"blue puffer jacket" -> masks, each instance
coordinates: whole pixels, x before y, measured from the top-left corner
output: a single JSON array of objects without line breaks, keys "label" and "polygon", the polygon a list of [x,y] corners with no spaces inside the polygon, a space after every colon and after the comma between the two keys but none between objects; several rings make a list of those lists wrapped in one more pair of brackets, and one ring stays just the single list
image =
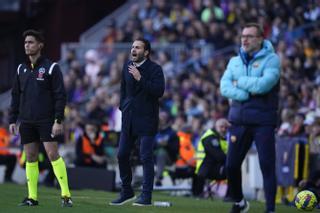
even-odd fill
[{"label": "blue puffer jacket", "polygon": [[280,60],[278,56],[274,51],[271,42],[264,40],[262,49],[254,55],[251,60],[247,61],[246,53],[241,48],[238,56],[231,58],[221,80],[220,89],[222,95],[232,100],[232,101],[229,113],[229,121],[234,124],[255,125],[276,125],[278,113],[278,98],[280,69]]}]

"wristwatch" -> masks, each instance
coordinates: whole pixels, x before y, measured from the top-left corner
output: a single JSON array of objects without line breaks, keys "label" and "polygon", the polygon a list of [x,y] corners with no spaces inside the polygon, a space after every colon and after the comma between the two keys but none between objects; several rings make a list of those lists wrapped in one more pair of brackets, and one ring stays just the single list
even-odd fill
[{"label": "wristwatch", "polygon": [[59,118],[55,119],[55,123],[60,124],[62,123],[61,119],[57,119]]}]

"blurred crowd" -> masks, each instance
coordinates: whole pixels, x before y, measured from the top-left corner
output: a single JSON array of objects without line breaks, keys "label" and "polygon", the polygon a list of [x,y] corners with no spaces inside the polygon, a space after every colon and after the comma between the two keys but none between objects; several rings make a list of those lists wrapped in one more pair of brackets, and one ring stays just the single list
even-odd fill
[{"label": "blurred crowd", "polygon": [[[121,132],[121,114],[118,108],[120,84],[122,67],[129,57],[129,49],[115,52],[112,46],[120,43],[131,42],[138,37],[144,37],[150,40],[152,44],[161,44],[164,48],[154,49],[150,57],[162,66],[166,80],[166,90],[164,96],[161,100],[161,110],[167,112],[171,126],[174,131],[188,134],[192,145],[195,149],[202,133],[213,126],[217,119],[227,117],[229,102],[219,94],[219,83],[228,59],[238,51],[241,26],[248,22],[257,22],[263,26],[266,38],[271,40],[281,59],[281,76],[279,121],[278,136],[303,136],[309,139],[310,152],[313,156],[312,160],[317,161],[320,166],[320,30],[319,26],[320,16],[320,0],[314,0],[301,1],[295,0],[261,0],[257,1],[247,0],[230,1],[226,0],[179,0],[175,1],[163,0],[146,0],[143,5],[133,4],[128,12],[129,16],[124,25],[120,25],[114,20],[110,20],[105,30],[105,35],[101,43],[101,47],[87,50],[83,55],[79,56],[76,49],[69,49],[66,57],[61,59],[60,64],[63,72],[68,101],[65,113],[65,144],[75,148],[78,140],[86,134],[84,128],[86,121],[93,121],[101,127],[101,133],[104,138],[106,160],[99,159],[104,167],[114,159],[117,133]],[[179,43],[184,45],[187,51],[181,51],[174,55],[168,49],[172,43]],[[207,45],[212,45],[214,52],[203,55],[202,48]],[[7,125],[7,112],[3,111],[3,124]],[[18,145],[16,140],[12,140],[12,145]],[[221,49],[223,54],[215,55]],[[116,133],[110,138],[109,132]]]}]

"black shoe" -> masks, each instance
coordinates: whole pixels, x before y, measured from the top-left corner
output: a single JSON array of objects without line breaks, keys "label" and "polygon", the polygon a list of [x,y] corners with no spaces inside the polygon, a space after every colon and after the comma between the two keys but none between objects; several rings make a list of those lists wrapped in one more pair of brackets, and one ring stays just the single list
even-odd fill
[{"label": "black shoe", "polygon": [[73,205],[73,203],[71,197],[62,197],[61,200],[61,206],[64,207],[72,207]]},{"label": "black shoe", "polygon": [[248,212],[248,211],[250,207],[249,202],[245,200],[245,204],[242,206],[238,205],[240,204],[234,203],[230,212],[231,213],[244,213]]},{"label": "black shoe", "polygon": [[136,196],[134,194],[128,195],[126,195],[120,194],[120,197],[117,199],[110,202],[109,205],[122,205],[128,202],[132,201],[136,199]]},{"label": "black shoe", "polygon": [[35,200],[27,197],[18,205],[21,206],[35,206],[39,205],[38,201]]},{"label": "black shoe", "polygon": [[136,201],[131,205],[135,206],[150,206],[152,205],[151,200],[151,196],[144,196],[143,194],[141,195],[140,195]]}]

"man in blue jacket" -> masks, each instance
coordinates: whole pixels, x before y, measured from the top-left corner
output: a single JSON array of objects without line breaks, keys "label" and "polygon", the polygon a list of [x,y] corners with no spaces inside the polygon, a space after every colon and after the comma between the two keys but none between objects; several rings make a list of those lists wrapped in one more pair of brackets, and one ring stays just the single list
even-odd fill
[{"label": "man in blue jacket", "polygon": [[149,59],[151,48],[149,41],[140,37],[134,41],[131,48],[131,61],[125,64],[122,72],[120,109],[122,113],[122,127],[119,144],[118,157],[120,176],[122,183],[122,189],[119,198],[111,202],[110,205],[121,205],[135,199],[134,193],[131,185],[132,175],[129,158],[132,149],[136,140],[137,140],[140,146],[140,157],[143,167],[143,180],[142,193],[132,205],[143,206],[151,205],[152,194],[154,178],[154,164],[153,159],[154,137],[158,130],[159,98],[163,95],[165,87],[164,75],[161,67]]},{"label": "man in blue jacket", "polygon": [[275,206],[276,183],[275,166],[275,128],[277,119],[278,107],[278,97],[280,70],[280,60],[277,54],[275,53],[271,43],[263,38],[263,30],[257,23],[249,23],[243,28],[241,36],[241,46],[239,55],[230,59],[221,81],[220,88],[221,94],[231,100],[231,104],[228,118],[232,126],[229,129],[229,134],[228,139],[229,143],[229,147],[227,155],[227,176],[231,190],[231,195],[235,202],[230,212],[246,212],[249,208],[249,204],[244,198],[241,185],[242,181],[241,172],[241,165],[254,140],[255,142],[259,156],[259,161],[262,172],[266,202],[266,212],[275,212]]}]

